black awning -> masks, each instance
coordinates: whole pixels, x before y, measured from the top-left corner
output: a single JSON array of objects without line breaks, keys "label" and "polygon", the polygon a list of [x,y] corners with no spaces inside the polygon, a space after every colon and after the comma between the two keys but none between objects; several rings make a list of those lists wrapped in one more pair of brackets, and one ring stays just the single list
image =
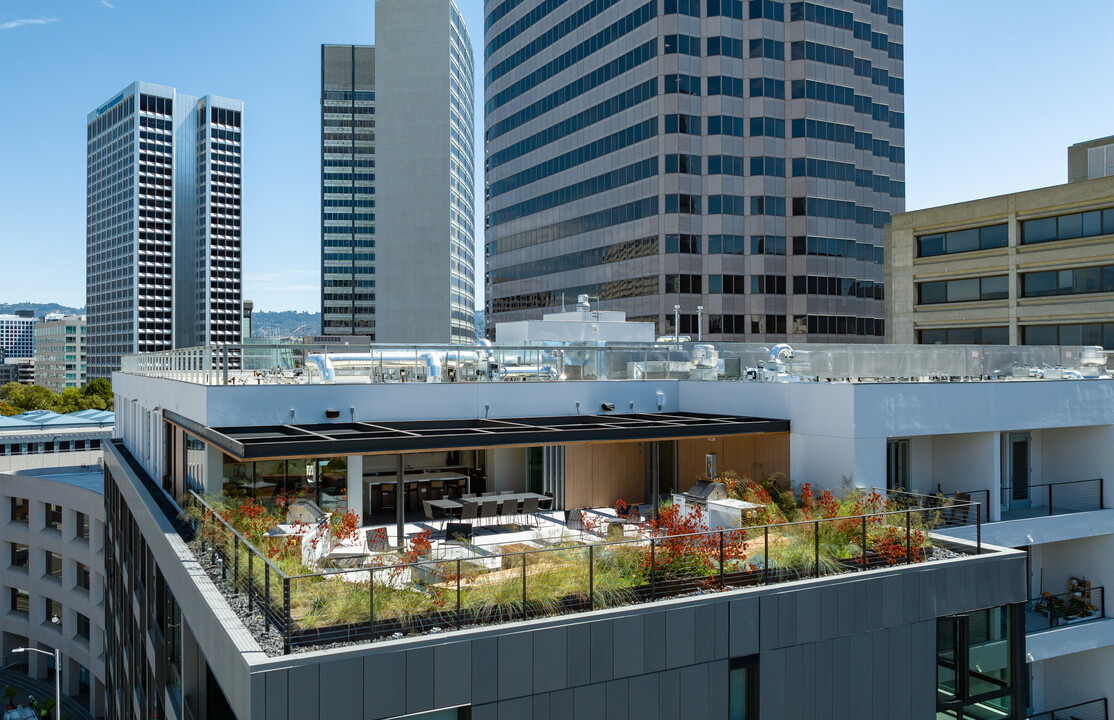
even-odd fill
[{"label": "black awning", "polygon": [[241,460],[372,454],[387,454],[436,450],[474,449],[501,446],[546,445],[576,442],[645,441],[789,431],[789,421],[760,418],[686,413],[645,413],[485,419],[465,419],[375,422],[352,422],[222,427],[210,428],[169,411],[163,411],[164,419],[205,440],[230,455]]}]

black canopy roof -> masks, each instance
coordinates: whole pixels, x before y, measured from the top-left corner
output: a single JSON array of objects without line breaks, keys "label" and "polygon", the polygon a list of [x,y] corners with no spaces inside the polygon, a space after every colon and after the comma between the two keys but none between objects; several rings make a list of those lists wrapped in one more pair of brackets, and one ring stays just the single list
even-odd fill
[{"label": "black canopy roof", "polygon": [[459,419],[240,426],[210,428],[170,411],[163,411],[164,419],[207,441],[233,457],[241,460],[392,453],[481,448],[500,446],[544,445],[577,442],[642,441],[789,431],[789,421],[758,418],[688,413],[645,413],[482,419]]}]

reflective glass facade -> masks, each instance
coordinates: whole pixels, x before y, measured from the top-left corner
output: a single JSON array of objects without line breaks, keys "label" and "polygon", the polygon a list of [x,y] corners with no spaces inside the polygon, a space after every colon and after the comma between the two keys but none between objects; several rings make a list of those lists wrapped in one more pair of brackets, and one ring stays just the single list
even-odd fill
[{"label": "reflective glass facade", "polygon": [[[485,30],[486,196],[485,235],[488,336],[497,322],[535,318],[587,288],[607,289],[605,308],[657,321],[660,333],[670,330],[676,303],[687,316],[703,305],[706,338],[735,340],[808,339],[875,340],[883,333],[883,225],[905,206],[902,14],[900,2],[843,0],[822,6],[804,2],[676,0],[624,3],[590,0],[504,2],[487,0]],[[655,254],[591,265],[557,259],[621,255],[600,250],[649,237],[658,240]],[[782,238],[772,245],[740,241],[738,252],[723,250],[722,237]],[[733,292],[717,292],[722,277],[731,277]],[[692,237],[683,253],[669,238]],[[700,283],[669,281],[684,276],[702,278]]]},{"label": "reflective glass facade", "polygon": [[370,46],[324,45],[322,49],[322,141],[322,257],[322,331],[327,334],[367,335],[375,338],[375,137],[374,48]]},{"label": "reflective glass facade", "polygon": [[213,343],[235,343],[240,341],[242,225],[242,102],[211,96],[200,98],[183,95],[166,86],[136,82],[87,116],[87,272],[88,378],[106,378],[119,367],[121,355]]}]

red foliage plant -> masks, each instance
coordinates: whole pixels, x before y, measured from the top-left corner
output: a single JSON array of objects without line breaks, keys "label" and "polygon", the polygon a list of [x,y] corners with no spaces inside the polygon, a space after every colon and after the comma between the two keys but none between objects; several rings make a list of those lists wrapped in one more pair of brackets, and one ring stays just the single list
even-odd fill
[{"label": "red foliage plant", "polygon": [[[704,518],[704,510],[696,504],[683,514],[677,504],[668,504],[660,507],[657,517],[651,517],[643,525],[650,536],[657,538],[653,571],[676,575],[685,574],[706,576],[718,569],[721,553],[721,533],[708,531]],[[745,529],[722,531],[722,553],[724,562],[745,559],[747,546]],[[643,557],[643,570],[648,573],[651,568],[650,556]]]}]

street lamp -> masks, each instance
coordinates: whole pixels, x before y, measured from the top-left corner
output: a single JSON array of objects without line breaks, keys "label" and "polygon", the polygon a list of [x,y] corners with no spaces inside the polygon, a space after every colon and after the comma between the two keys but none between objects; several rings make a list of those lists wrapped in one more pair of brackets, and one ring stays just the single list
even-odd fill
[{"label": "street lamp", "polygon": [[[55,661],[55,684],[56,696],[55,717],[59,720],[61,719],[61,698],[60,687],[61,665],[61,655],[60,650],[56,648],[53,653],[36,648],[26,647],[19,647],[12,649],[12,653],[36,652],[48,656],[53,656]],[[59,621],[57,616],[53,616],[52,620],[56,625]]]}]

